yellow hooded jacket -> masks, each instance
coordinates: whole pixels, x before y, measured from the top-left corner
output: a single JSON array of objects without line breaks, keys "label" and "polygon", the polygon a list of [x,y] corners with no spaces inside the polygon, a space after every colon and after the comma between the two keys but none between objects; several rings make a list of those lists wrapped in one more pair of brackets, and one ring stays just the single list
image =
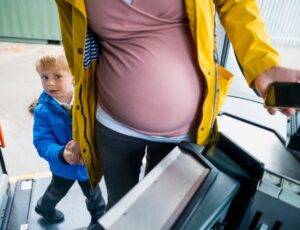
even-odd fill
[{"label": "yellow hooded jacket", "polygon": [[[271,46],[262,21],[259,12],[256,0],[185,0],[186,8],[193,37],[196,44],[199,65],[205,77],[207,86],[204,104],[202,112],[202,120],[198,130],[197,143],[206,145],[208,142],[211,128],[216,115],[219,111],[222,104],[227,94],[230,84],[232,75],[223,68],[215,63],[214,56],[215,48],[214,25],[214,15],[216,10],[239,59],[244,71],[245,76],[249,85],[251,85],[253,81],[258,75],[266,70],[279,64],[279,55]],[[94,129],[96,102],[95,81],[94,75],[96,64],[95,59],[87,67],[83,67],[84,59],[85,41],[88,28],[86,10],[84,0],[56,0],[59,13],[62,39],[67,59],[71,70],[75,78],[75,99],[73,113],[73,139],[79,142],[83,158],[87,167],[91,185],[94,187],[99,181],[102,175],[100,162],[95,150],[94,137]],[[216,107],[214,110],[214,99],[216,95]],[[216,76],[219,80],[216,86]]]}]

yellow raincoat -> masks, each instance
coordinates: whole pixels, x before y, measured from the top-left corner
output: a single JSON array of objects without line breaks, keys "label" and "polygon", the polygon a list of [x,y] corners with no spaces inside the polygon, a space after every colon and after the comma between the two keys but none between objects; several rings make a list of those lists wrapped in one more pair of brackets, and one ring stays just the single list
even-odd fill
[{"label": "yellow raincoat", "polygon": [[[227,94],[230,84],[232,75],[222,67],[217,65],[214,60],[215,45],[214,36],[214,15],[216,10],[239,59],[244,71],[245,76],[249,85],[251,85],[253,81],[258,75],[266,70],[279,64],[279,55],[271,46],[262,21],[259,12],[256,0],[185,0],[186,8],[192,34],[196,44],[199,65],[204,74],[207,86],[206,95],[202,112],[203,118],[198,130],[197,144],[207,144],[208,142],[213,122]],[[73,139],[80,143],[82,155],[88,170],[91,184],[94,187],[99,181],[102,175],[100,162],[95,150],[94,139],[94,128],[96,103],[95,80],[94,74],[96,65],[96,61],[91,62],[88,67],[83,67],[85,44],[85,39],[87,32],[87,18],[84,0],[56,0],[59,12],[62,37],[63,44],[70,68],[75,78],[75,99],[73,113]],[[214,98],[216,97],[216,106],[214,110]],[[216,77],[218,77],[217,90],[216,87]]]}]

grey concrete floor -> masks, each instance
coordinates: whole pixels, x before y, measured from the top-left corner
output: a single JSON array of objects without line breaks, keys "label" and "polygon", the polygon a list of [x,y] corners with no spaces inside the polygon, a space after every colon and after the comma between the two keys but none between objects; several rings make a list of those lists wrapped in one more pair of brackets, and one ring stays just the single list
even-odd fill
[{"label": "grey concrete floor", "polygon": [[6,148],[2,149],[3,154],[9,176],[17,176],[27,174],[32,174],[45,172],[49,171],[47,162],[39,157],[32,143],[32,133],[33,117],[28,111],[28,107],[34,98],[38,97],[42,90],[40,80],[35,70],[35,62],[38,56],[48,50],[59,50],[63,47],[56,45],[48,45],[13,43],[0,42],[0,121],[6,142]]}]

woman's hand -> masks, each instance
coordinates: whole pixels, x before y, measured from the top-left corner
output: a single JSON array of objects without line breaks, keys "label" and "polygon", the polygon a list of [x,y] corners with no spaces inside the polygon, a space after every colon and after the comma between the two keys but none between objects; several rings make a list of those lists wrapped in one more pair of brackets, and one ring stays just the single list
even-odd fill
[{"label": "woman's hand", "polygon": [[[270,69],[264,72],[257,77],[255,78],[254,83],[257,90],[261,96],[261,97],[265,99],[267,92],[267,90],[268,86],[274,82],[299,82],[300,80],[300,70],[297,70],[278,66]],[[284,109],[280,109],[281,112],[287,116],[291,116],[295,113],[295,109],[291,108],[288,108]],[[267,108],[270,114],[275,114],[278,109],[274,108]]]}]

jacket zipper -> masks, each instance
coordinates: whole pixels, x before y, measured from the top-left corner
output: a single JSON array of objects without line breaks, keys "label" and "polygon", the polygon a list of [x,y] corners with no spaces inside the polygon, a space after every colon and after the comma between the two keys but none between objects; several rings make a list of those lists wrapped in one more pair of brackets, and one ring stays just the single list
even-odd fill
[{"label": "jacket zipper", "polygon": [[216,30],[216,8],[214,11],[214,47],[213,56],[215,67],[215,80],[214,95],[213,110],[212,117],[213,119],[211,123],[210,132],[210,141],[209,139],[210,144],[213,143],[215,137],[214,136],[214,127],[216,119],[216,109],[217,103],[218,85],[218,74],[219,76],[218,69],[218,63],[219,63],[217,50],[216,37],[217,37]]}]

